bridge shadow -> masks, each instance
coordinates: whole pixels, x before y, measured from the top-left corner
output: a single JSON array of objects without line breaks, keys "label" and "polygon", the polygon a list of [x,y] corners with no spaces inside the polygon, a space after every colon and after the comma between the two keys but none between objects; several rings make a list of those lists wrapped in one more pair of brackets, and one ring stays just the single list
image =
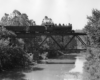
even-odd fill
[{"label": "bridge shadow", "polygon": [[43,68],[41,68],[32,66],[34,67],[31,66],[30,68],[29,66],[25,68],[19,68],[7,71],[1,72],[0,75],[0,80],[28,80],[24,78],[26,77],[25,73],[29,73],[29,72],[43,70]]}]

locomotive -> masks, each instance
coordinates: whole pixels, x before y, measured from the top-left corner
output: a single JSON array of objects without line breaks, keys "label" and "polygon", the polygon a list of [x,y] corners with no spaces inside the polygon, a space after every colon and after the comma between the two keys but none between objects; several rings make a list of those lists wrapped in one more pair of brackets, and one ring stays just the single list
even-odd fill
[{"label": "locomotive", "polygon": [[33,26],[4,26],[6,29],[12,31],[16,33],[58,33],[62,32],[60,33],[65,32],[69,32],[74,31],[72,29],[72,25],[65,26],[63,25],[64,26],[60,25],[57,26],[53,25],[35,25]]},{"label": "locomotive", "polygon": [[31,33],[38,33],[36,32],[41,33],[58,33],[62,32],[60,33],[65,32],[71,32],[72,31],[73,33],[72,26],[70,23],[68,26],[63,25],[62,27],[62,25],[58,26],[60,25],[56,26],[54,24],[52,25],[46,24],[48,25],[41,25],[43,26],[38,25],[34,26],[29,26],[29,30],[27,30]]}]

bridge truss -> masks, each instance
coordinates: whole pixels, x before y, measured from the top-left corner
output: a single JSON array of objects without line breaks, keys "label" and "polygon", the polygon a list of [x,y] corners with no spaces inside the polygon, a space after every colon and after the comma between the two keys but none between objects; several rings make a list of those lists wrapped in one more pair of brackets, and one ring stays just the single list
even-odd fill
[{"label": "bridge truss", "polygon": [[[62,31],[65,30],[61,28],[56,30],[56,31],[47,32],[43,31],[41,33],[40,29],[39,32],[30,32],[28,31],[29,32],[24,31],[26,32],[16,32],[16,30],[18,30],[17,28],[19,27],[17,27],[15,27],[17,29],[15,29],[10,28],[9,30],[13,31],[14,30],[14,31],[17,36],[17,38],[36,38],[38,36],[45,36],[44,40],[39,44],[40,45],[34,48],[37,50],[41,50],[41,48],[40,48],[47,39],[50,38],[56,43],[59,48],[60,51],[64,51],[73,50],[73,52],[76,50],[86,50],[87,45],[82,39],[80,36],[86,36],[86,33],[82,33],[76,32],[75,31],[71,29],[70,31]],[[77,38],[82,44],[85,48],[83,49],[67,49],[68,46],[74,38]],[[61,36],[62,38],[62,43],[64,41],[64,37],[69,36],[71,36],[70,40],[64,45],[63,46],[58,43],[60,42],[57,42],[55,38],[52,36]],[[35,29],[37,30],[38,28],[35,28],[34,29],[34,27],[33,25],[34,30],[35,31]],[[49,51],[47,49],[44,51]],[[19,31],[22,29],[19,28],[19,30]],[[36,27],[38,26],[35,25],[35,27]],[[61,31],[59,30],[62,29]],[[7,29],[7,26],[6,27]]]}]

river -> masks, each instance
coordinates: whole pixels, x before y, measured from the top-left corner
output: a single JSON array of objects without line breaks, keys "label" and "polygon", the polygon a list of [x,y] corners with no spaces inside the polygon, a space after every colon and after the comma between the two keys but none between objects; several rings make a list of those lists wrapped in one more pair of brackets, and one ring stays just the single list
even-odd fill
[{"label": "river", "polygon": [[73,62],[71,61],[70,63],[70,60],[65,60],[67,59],[63,60],[49,60],[47,64],[43,63],[45,64],[38,64],[34,66],[34,70],[36,67],[36,70],[29,73],[25,73],[26,77],[25,78],[29,80],[64,80],[64,76],[66,72],[67,72],[71,69],[73,68]]},{"label": "river", "polygon": [[51,59],[46,62],[48,63],[42,63],[33,65],[32,64],[30,68],[28,68],[20,70],[20,69],[7,72],[5,72],[2,74],[0,74],[0,80],[64,80],[64,77],[65,73],[66,73],[74,67],[74,60],[62,59]]}]

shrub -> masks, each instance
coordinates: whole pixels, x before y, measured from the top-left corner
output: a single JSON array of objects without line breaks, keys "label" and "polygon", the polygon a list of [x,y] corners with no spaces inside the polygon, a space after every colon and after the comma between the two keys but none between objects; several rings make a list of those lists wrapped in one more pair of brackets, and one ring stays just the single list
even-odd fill
[{"label": "shrub", "polygon": [[85,55],[87,55],[86,60],[87,58],[87,62],[85,63],[84,72],[83,77],[84,75],[84,80],[100,80],[100,50],[98,49],[93,48],[88,50],[88,54]]},{"label": "shrub", "polygon": [[18,66],[23,67],[27,65],[28,65],[29,61],[26,55],[26,54],[21,48],[17,47],[12,47],[6,46],[4,47],[0,47],[0,66],[1,70],[5,70],[10,69],[17,67],[20,67]]}]

